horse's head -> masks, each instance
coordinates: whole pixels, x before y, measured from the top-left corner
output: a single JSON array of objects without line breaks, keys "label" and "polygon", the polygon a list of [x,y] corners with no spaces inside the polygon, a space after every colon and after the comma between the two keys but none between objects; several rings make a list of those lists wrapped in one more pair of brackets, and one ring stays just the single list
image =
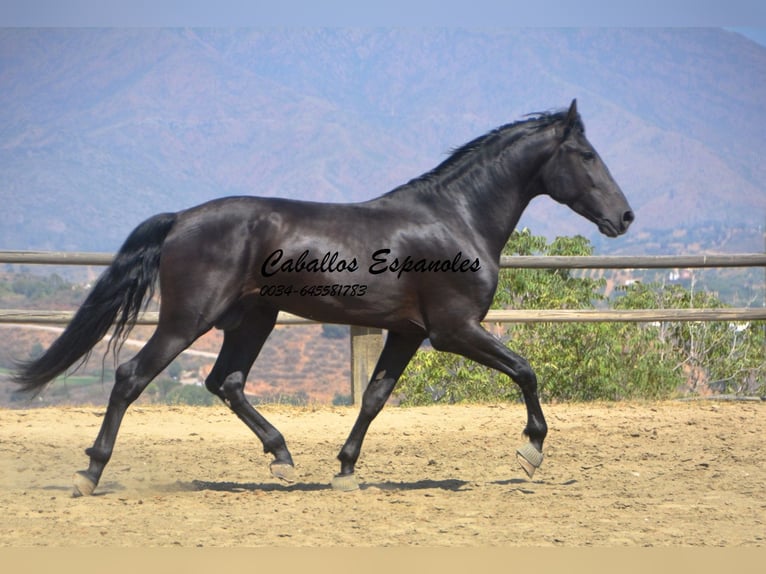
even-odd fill
[{"label": "horse's head", "polygon": [[585,136],[583,124],[577,111],[576,100],[573,100],[564,122],[559,131],[559,143],[555,152],[542,169],[541,176],[545,192],[555,200],[568,206],[597,225],[601,233],[610,237],[615,237],[625,233],[634,219],[634,213],[617,183],[615,182],[601,158]]}]

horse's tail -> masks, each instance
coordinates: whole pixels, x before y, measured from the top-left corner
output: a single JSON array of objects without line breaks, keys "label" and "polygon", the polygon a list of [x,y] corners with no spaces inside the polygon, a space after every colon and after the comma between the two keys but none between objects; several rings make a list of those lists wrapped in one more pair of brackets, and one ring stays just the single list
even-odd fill
[{"label": "horse's tail", "polygon": [[176,221],[176,214],[167,213],[154,216],[142,223],[130,234],[110,265],[101,276],[66,328],[41,357],[18,365],[12,380],[21,387],[20,392],[38,393],[46,384],[89,354],[92,349],[107,333],[113,324],[114,330],[111,344],[118,344],[128,336],[139,315],[153,295],[158,275],[162,246],[167,235]]}]

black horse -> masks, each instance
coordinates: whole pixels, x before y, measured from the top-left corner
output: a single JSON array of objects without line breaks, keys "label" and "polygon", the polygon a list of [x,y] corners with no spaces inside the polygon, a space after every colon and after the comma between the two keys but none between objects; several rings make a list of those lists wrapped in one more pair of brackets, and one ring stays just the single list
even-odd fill
[{"label": "black horse", "polygon": [[344,490],[359,488],[353,472],[369,425],[385,404],[410,359],[427,337],[435,349],[459,354],[506,374],[522,389],[528,418],[524,432],[530,441],[516,452],[520,463],[529,477],[541,463],[547,427],[537,394],[537,378],[526,360],[507,348],[481,326],[497,287],[500,253],[529,201],[544,193],[594,222],[602,233],[613,238],[625,232],[634,218],[633,210],[587,138],[574,100],[567,111],[535,115],[492,131],[459,148],[433,170],[373,200],[351,204],[325,204],[274,198],[242,197],[221,198],[181,212],[154,216],[134,229],[60,337],[41,358],[19,366],[15,379],[22,391],[35,392],[83,358],[113,325],[115,338],[126,337],[159,279],[161,302],[157,330],[136,356],[119,366],[102,426],[93,446],[85,451],[91,460],[87,470],[75,473],[75,495],[92,494],[111,455],[124,413],[159,372],[194,341],[214,327],[225,331],[221,352],[205,384],[208,390],[222,399],[263,443],[264,451],[272,454],[271,471],[277,477],[291,482],[295,476],[292,457],[280,432],[249,404],[244,393],[246,378],[281,309],[316,321],[382,328],[388,331],[384,348],[364,395],[360,414],[339,454],[340,472],[333,480],[333,487]]}]

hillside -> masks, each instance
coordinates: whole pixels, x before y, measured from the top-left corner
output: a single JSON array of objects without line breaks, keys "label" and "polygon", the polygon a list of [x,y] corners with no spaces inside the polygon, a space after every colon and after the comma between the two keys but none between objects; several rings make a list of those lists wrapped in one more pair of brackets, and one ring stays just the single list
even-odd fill
[{"label": "hillside", "polygon": [[[292,404],[321,404],[344,403],[350,401],[350,346],[348,336],[338,339],[323,337],[321,326],[278,326],[272,333],[249,377],[246,392],[257,402]],[[13,395],[14,386],[5,378],[14,362],[47,348],[57,336],[56,330],[51,328],[40,329],[9,325],[0,325],[0,334],[5,340],[0,346],[0,406],[12,406],[20,407],[41,404],[103,404],[107,401],[114,379],[114,361],[102,342],[95,348],[88,362],[68,377],[61,379],[44,392],[40,400],[29,403],[26,399]],[[152,383],[142,397],[141,402],[156,402],[162,386],[170,384],[171,373],[178,372],[183,385],[201,385],[210,371],[222,341],[222,334],[214,330],[192,346],[190,354],[184,354]],[[123,362],[139,349],[138,341],[145,341],[152,333],[147,329],[137,329],[133,336],[134,344],[127,343],[120,355]]]},{"label": "hillside", "polygon": [[[765,164],[766,49],[731,32],[713,29],[591,29],[428,30],[216,29],[0,29],[0,248],[114,251],[132,227],[152,213],[183,208],[211,198],[231,194],[273,195],[328,201],[357,201],[379,195],[435,166],[449,150],[490,129],[536,111],[562,107],[576,96],[590,136],[637,211],[635,235],[714,225],[737,229],[748,238],[738,249],[761,250],[766,219]],[[562,207],[541,198],[529,209],[521,224],[548,236],[577,233],[595,237],[594,227]],[[703,249],[728,250],[731,246],[712,242]],[[620,241],[603,243],[603,249],[620,249]]]}]

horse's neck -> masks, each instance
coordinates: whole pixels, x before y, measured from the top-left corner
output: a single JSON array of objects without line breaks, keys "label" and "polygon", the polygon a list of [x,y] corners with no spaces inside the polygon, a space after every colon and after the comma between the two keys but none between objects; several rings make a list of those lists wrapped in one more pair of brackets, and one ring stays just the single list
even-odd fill
[{"label": "horse's neck", "polygon": [[529,134],[493,154],[486,154],[476,150],[474,159],[477,163],[470,169],[453,169],[419,178],[369,202],[370,205],[396,205],[398,210],[408,204],[414,214],[424,209],[431,212],[431,218],[421,217],[422,221],[442,221],[445,226],[467,226],[476,244],[483,243],[483,248],[489,257],[498,258],[531,199],[542,191],[536,181],[539,172],[555,150],[557,144],[554,127]]},{"label": "horse's neck", "polygon": [[469,207],[475,227],[480,230],[487,243],[487,251],[498,257],[531,200],[542,192],[538,176],[540,171],[556,149],[556,138],[552,129],[532,134],[517,142],[512,149],[508,149],[502,161],[495,161],[494,172],[491,177],[484,178],[482,186],[475,187],[469,191],[471,198],[465,204]]}]

